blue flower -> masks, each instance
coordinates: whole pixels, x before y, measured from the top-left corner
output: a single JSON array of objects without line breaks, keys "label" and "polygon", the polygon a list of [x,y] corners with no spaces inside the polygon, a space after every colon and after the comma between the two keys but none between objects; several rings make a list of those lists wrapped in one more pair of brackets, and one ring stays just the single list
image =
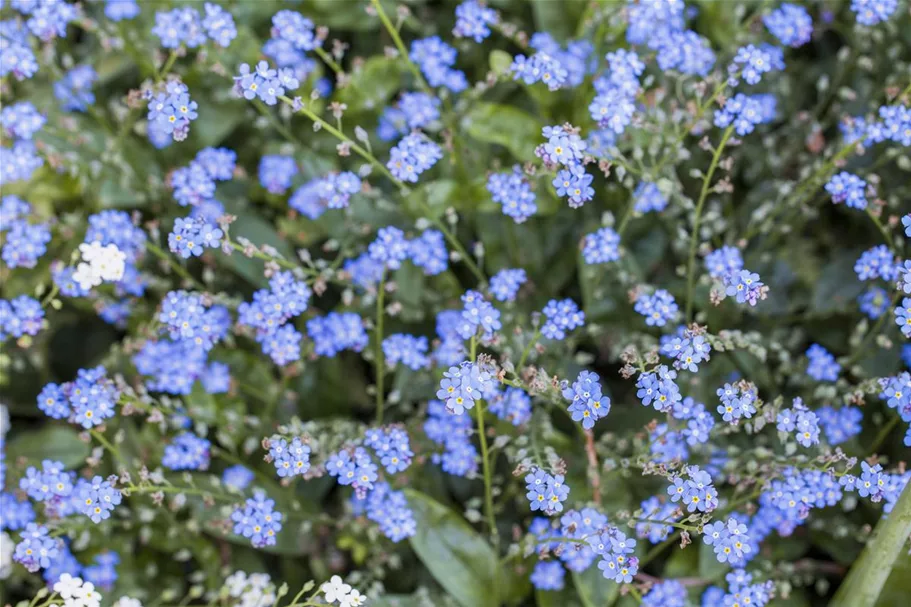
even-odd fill
[{"label": "blue flower", "polygon": [[647,326],[664,326],[668,321],[672,321],[677,316],[679,309],[672,295],[664,289],[659,289],[650,295],[646,294],[640,295],[634,306],[635,311],[645,317]]},{"label": "blue flower", "polygon": [[495,11],[481,4],[476,0],[466,0],[455,8],[456,22],[452,35],[458,38],[473,38],[475,42],[481,42],[490,35],[489,25],[497,22],[497,15]]},{"label": "blue flower", "polygon": [[413,370],[417,371],[428,367],[430,362],[427,354],[429,345],[426,337],[420,336],[418,337],[406,334],[393,334],[385,338],[382,343],[382,347],[386,363],[391,366],[401,363]]},{"label": "blue flower", "polygon": [[516,269],[505,269],[501,270],[491,277],[489,288],[490,294],[499,301],[504,302],[510,302],[514,301],[521,286],[528,280],[525,269],[518,268]]},{"label": "blue flower", "polygon": [[436,394],[437,398],[443,401],[448,411],[455,415],[460,415],[467,409],[472,409],[475,405],[476,401],[482,399],[484,390],[493,382],[489,373],[476,363],[464,362],[460,365],[451,367],[443,373],[443,378],[440,383],[440,387]]},{"label": "blue flower", "polygon": [[734,297],[737,303],[748,303],[752,306],[756,305],[760,299],[765,299],[767,288],[760,280],[759,275],[748,270],[741,270],[726,274],[723,279],[726,296]]},{"label": "blue flower", "polygon": [[606,263],[617,261],[620,257],[619,244],[620,246],[620,236],[611,228],[605,227],[585,236],[583,244],[583,249],[582,254],[586,264],[595,264]]},{"label": "blue flower", "polygon": [[563,340],[566,336],[567,332],[583,326],[585,321],[585,315],[571,299],[557,300],[551,299],[542,311],[547,320],[541,328],[542,335],[552,340]]},{"label": "blue flower", "polygon": [[135,0],[105,0],[105,16],[109,19],[116,22],[133,19],[140,14],[140,8]]},{"label": "blue flower", "polygon": [[781,43],[795,48],[803,45],[810,41],[813,31],[813,22],[811,17],[804,7],[788,3],[782,3],[778,8],[763,17],[763,22],[770,33],[776,37]]},{"label": "blue flower", "polygon": [[333,357],[343,350],[348,349],[359,352],[368,344],[368,338],[361,318],[358,314],[331,312],[325,316],[312,318],[306,322],[307,332],[314,343],[314,351],[317,355]]},{"label": "blue flower", "polygon": [[61,541],[48,536],[48,529],[35,523],[28,523],[22,534],[22,539],[16,546],[13,556],[13,560],[21,564],[30,572],[36,572],[41,568],[48,568],[59,554]]},{"label": "blue flower", "polygon": [[833,446],[843,443],[860,433],[862,429],[861,422],[863,415],[859,408],[848,406],[837,408],[825,406],[816,411],[821,426],[827,442]]},{"label": "blue flower", "polygon": [[787,408],[779,412],[776,419],[776,427],[781,432],[794,434],[798,443],[805,447],[809,447],[819,442],[820,429],[818,416],[805,406],[800,398],[795,398],[793,402],[793,409]]},{"label": "blue flower", "polygon": [[62,79],[54,83],[54,95],[61,102],[61,106],[64,111],[75,111],[84,112],[91,105],[95,104],[95,97],[91,89],[97,79],[97,74],[92,66],[86,65],[80,65],[67,72]]},{"label": "blue flower", "polygon": [[253,472],[247,467],[239,465],[233,465],[225,469],[222,475],[222,483],[227,487],[239,491],[246,489],[253,480],[255,476]]},{"label": "blue flower", "polygon": [[898,0],[851,0],[850,10],[857,14],[857,22],[863,25],[870,26],[876,25],[889,19],[895,12],[898,6]]},{"label": "blue flower", "polygon": [[854,269],[857,275],[860,280],[870,280],[878,277],[890,282],[894,281],[898,276],[898,270],[899,266],[896,264],[895,259],[888,246],[884,245],[879,245],[862,253],[855,264]]},{"label": "blue flower", "polygon": [[122,495],[120,491],[112,486],[110,482],[103,479],[99,476],[95,476],[91,481],[79,480],[73,491],[73,499],[80,512],[89,517],[96,524],[110,517],[113,509],[122,502]]},{"label": "blue flower", "polygon": [[282,528],[283,514],[274,509],[275,501],[267,498],[264,492],[258,491],[252,498],[248,498],[243,506],[237,508],[232,512],[231,519],[234,523],[233,530],[235,534],[242,536],[251,540],[253,547],[259,548],[276,544],[276,535]]},{"label": "blue flower", "polygon": [[310,458],[311,450],[310,446],[304,443],[300,437],[294,437],[290,443],[284,438],[274,438],[269,441],[269,455],[279,477],[283,478],[304,475],[310,468]]},{"label": "blue flower", "polygon": [[0,112],[0,125],[13,137],[19,139],[32,139],[35,133],[41,130],[46,122],[46,118],[44,114],[40,113],[31,102],[21,102],[5,106]]},{"label": "blue flower", "polygon": [[517,223],[522,223],[537,212],[536,197],[528,181],[524,176],[520,166],[515,164],[510,172],[492,173],[488,178],[486,186],[493,200],[501,205],[503,214],[512,218]]},{"label": "blue flower", "polygon": [[877,319],[889,309],[890,301],[886,290],[877,286],[871,286],[858,297],[858,301],[860,310],[871,319]]},{"label": "blue flower", "polygon": [[845,202],[849,207],[864,210],[867,206],[866,194],[867,182],[857,176],[847,172],[843,171],[832,177],[825,187],[826,191],[831,194],[834,203],[838,203]]},{"label": "blue flower", "polygon": [[419,133],[411,133],[403,138],[390,152],[390,158],[386,166],[395,177],[405,182],[416,183],[419,175],[434,166],[443,156],[441,148],[435,143]]},{"label": "blue flower", "polygon": [[565,380],[561,385],[563,397],[571,401],[569,412],[573,420],[581,422],[584,429],[591,429],[598,420],[604,417],[610,412],[611,404],[610,398],[603,395],[599,376],[595,373],[587,371],[581,371],[576,381],[570,386]]},{"label": "blue flower", "polygon": [[533,586],[539,590],[545,590],[558,591],[564,589],[565,570],[559,561],[539,561],[536,564],[530,576],[530,580]]},{"label": "blue flower", "polygon": [[841,366],[835,360],[834,356],[823,347],[818,344],[812,344],[808,349],[806,353],[809,360],[807,374],[815,380],[833,382],[837,380],[838,375],[841,370]]},{"label": "blue flower", "polygon": [[296,11],[288,10],[279,10],[272,18],[272,36],[276,39],[287,41],[296,49],[303,51],[309,51],[321,46],[323,41],[315,36],[315,28],[313,22]]},{"label": "blue flower", "polygon": [[293,157],[282,155],[265,155],[260,160],[258,172],[260,184],[271,193],[276,194],[284,194],[291,185],[293,178],[298,174],[298,167]]},{"label": "blue flower", "polygon": [[468,85],[465,73],[452,68],[456,61],[457,53],[455,49],[442,41],[437,35],[427,38],[415,40],[411,43],[409,57],[420,69],[424,77],[431,87],[446,87],[454,93],[458,93],[466,89]]},{"label": "blue flower", "polygon": [[220,46],[224,47],[228,47],[237,34],[235,23],[231,14],[218,5],[206,2],[204,6],[205,16],[202,21],[202,26],[205,30],[207,35]]},{"label": "blue flower", "polygon": [[207,470],[209,466],[211,442],[188,431],[176,436],[170,444],[165,447],[162,462],[163,467],[173,470]]},{"label": "blue flower", "polygon": [[552,475],[539,468],[533,468],[531,472],[525,477],[527,496],[532,511],[540,511],[545,514],[553,515],[563,511],[563,503],[568,497],[570,489],[564,482],[564,475]]},{"label": "blue flower", "polygon": [[740,419],[745,418],[749,419],[756,411],[756,402],[758,398],[755,389],[751,386],[746,386],[739,384],[734,385],[727,383],[716,391],[720,399],[722,404],[717,407],[717,412],[722,415],[724,421],[736,424]]}]

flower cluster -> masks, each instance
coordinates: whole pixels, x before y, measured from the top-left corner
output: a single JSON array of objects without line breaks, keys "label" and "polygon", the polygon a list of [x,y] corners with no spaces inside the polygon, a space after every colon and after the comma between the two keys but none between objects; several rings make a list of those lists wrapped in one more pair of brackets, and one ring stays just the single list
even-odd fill
[{"label": "flower cluster", "polygon": [[570,386],[567,381],[563,381],[562,390],[563,397],[571,401],[568,411],[574,421],[581,422],[584,429],[589,430],[594,426],[595,422],[604,417],[610,412],[611,404],[610,398],[603,396],[599,375],[588,371],[582,371],[576,380]]},{"label": "flower cluster", "polygon": [[558,195],[567,197],[570,208],[578,208],[593,197],[595,191],[591,186],[594,177],[585,171],[584,159],[587,145],[580,137],[577,129],[568,124],[561,126],[544,127],[542,132],[547,143],[537,147],[534,152],[548,168],[565,167],[557,171],[552,183]]},{"label": "flower cluster", "polygon": [[[310,219],[316,220],[328,209],[340,209],[348,207],[352,195],[361,191],[362,183],[359,177],[353,173],[345,171],[338,173],[331,174],[321,178],[313,179],[295,190],[288,200],[289,206]],[[260,175],[262,179],[262,164]]]},{"label": "flower cluster", "polygon": [[272,546],[276,544],[276,537],[282,526],[283,514],[274,509],[275,504],[274,500],[270,499],[262,492],[258,490],[253,497],[246,500],[243,506],[239,506],[232,512],[233,530],[235,534],[249,539],[254,547]]},{"label": "flower cluster", "polygon": [[742,419],[749,419],[757,410],[758,394],[753,386],[740,382],[736,384],[727,383],[715,392],[722,402],[717,408],[717,412],[722,415],[724,421],[735,424]]},{"label": "flower cluster", "polygon": [[819,442],[820,430],[819,419],[816,414],[805,406],[800,398],[795,398],[793,402],[793,409],[789,408],[780,411],[776,419],[776,426],[780,433],[793,433],[799,444],[805,447],[811,447]]},{"label": "flower cluster", "polygon": [[516,223],[521,224],[537,212],[536,196],[529,182],[523,174],[520,165],[515,165],[510,172],[493,173],[488,177],[486,186],[491,195],[493,201],[501,205],[503,214],[512,218]]},{"label": "flower cluster", "polygon": [[191,100],[188,87],[179,81],[169,81],[166,85],[164,91],[153,95],[150,89],[148,93],[148,110],[147,119],[149,124],[148,135],[153,144],[159,147],[163,147],[172,139],[179,142],[185,140],[189,134],[190,123],[198,118],[198,103]]},{"label": "flower cluster", "polygon": [[91,369],[80,369],[75,380],[61,384],[51,383],[47,384],[38,396],[37,401],[38,408],[48,416],[55,419],[66,419],[87,429],[96,427],[115,415],[115,408],[120,397],[120,392],[113,382],[107,378],[105,368],[101,366]]},{"label": "flower cluster", "polygon": [[537,467],[525,476],[526,490],[526,495],[532,511],[540,511],[545,514],[553,515],[563,511],[563,504],[569,496],[570,488],[564,483],[564,476],[560,474],[552,475]]}]

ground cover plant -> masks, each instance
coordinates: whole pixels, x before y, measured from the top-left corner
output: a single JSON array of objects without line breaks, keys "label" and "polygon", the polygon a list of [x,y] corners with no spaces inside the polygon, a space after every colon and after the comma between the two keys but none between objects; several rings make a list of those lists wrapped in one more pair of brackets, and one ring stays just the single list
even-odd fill
[{"label": "ground cover plant", "polygon": [[33,607],[372,606],[899,606],[911,597],[911,473],[906,465],[911,439],[911,14],[907,0],[732,1],[632,0],[225,0],[221,2],[4,0],[0,2],[0,386],[0,603]]}]

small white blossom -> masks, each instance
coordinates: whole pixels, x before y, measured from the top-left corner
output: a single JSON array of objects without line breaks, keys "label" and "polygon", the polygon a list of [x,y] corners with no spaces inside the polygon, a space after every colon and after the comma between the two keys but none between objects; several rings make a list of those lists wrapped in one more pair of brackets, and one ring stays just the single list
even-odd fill
[{"label": "small white blossom", "polygon": [[339,607],[358,607],[365,604],[367,598],[356,589],[352,589],[348,595],[340,599]]},{"label": "small white blossom", "polygon": [[336,575],[331,577],[329,581],[322,584],[320,590],[325,594],[325,598],[329,603],[333,603],[337,601],[342,601],[346,599],[351,590],[351,586],[343,582],[340,576]]},{"label": "small white blossom", "polygon": [[83,261],[78,264],[73,275],[73,280],[79,284],[82,289],[88,290],[106,281],[117,281],[122,279],[125,271],[125,254],[115,245],[111,244],[102,246],[100,242],[96,241],[92,243],[83,243],[79,247]]},{"label": "small white blossom", "polygon": [[142,603],[138,599],[132,598],[128,596],[124,596],[117,600],[113,605],[113,607],[143,607]]},{"label": "small white blossom", "polygon": [[14,543],[10,536],[3,531],[0,535],[0,579],[6,579],[10,574],[12,570],[12,557],[14,549]]}]

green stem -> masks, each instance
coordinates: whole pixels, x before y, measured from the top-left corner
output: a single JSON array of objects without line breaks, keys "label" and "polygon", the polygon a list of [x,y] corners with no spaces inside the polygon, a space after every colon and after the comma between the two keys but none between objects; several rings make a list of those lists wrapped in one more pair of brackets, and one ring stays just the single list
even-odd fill
[{"label": "green stem", "polygon": [[869,205],[866,208],[866,213],[882,235],[885,243],[889,248],[891,250],[896,253],[893,241],[889,233],[883,225],[878,216],[873,213]]},{"label": "green stem", "polygon": [[384,303],[385,295],[385,272],[384,270],[378,285],[376,304],[375,358],[376,376],[376,421],[377,425],[383,424],[384,401],[385,361],[383,347],[384,323],[385,307]]},{"label": "green stem", "polygon": [[[494,545],[498,544],[498,531],[496,523],[493,505],[492,488],[492,476],[483,410],[479,402],[475,402],[475,411],[481,449],[483,477],[484,477],[485,497],[485,509],[489,527],[494,540]],[[477,344],[476,337],[473,336],[470,341],[470,355],[472,363],[476,361],[476,354]]]},{"label": "green stem", "polygon": [[868,451],[871,454],[875,454],[876,452],[888,436],[896,426],[901,418],[893,416],[890,420],[880,431],[875,438]]},{"label": "green stem", "polygon": [[41,300],[40,304],[42,308],[45,308],[54,298],[59,292],[59,286],[54,282],[48,294]]},{"label": "green stem", "polygon": [[895,562],[903,551],[903,547],[911,533],[911,483],[907,483],[889,515],[883,515],[859,560],[854,563],[831,603],[829,607],[873,607],[877,600],[890,574]]},{"label": "green stem", "polygon": [[696,251],[699,239],[699,231],[703,208],[711,187],[711,181],[719,163],[723,151],[733,132],[734,126],[729,126],[724,133],[721,141],[715,150],[709,169],[704,178],[699,198],[696,206],[693,230],[691,237],[689,251],[687,271],[686,320],[688,325],[692,320],[693,302],[693,293],[695,281],[695,265]]},{"label": "green stem", "polygon": [[849,368],[861,358],[865,351],[873,341],[877,335],[879,335],[891,313],[891,311],[898,303],[901,298],[901,294],[899,291],[892,299],[888,309],[880,316],[876,323],[869,331],[855,351],[843,365],[845,369]]},{"label": "green stem", "polygon": [[109,452],[113,455],[118,462],[120,462],[124,469],[129,470],[129,466],[118,449],[111,444],[102,433],[94,429],[90,429],[89,432],[93,438],[97,441]]},{"label": "green stem", "polygon": [[171,51],[165,63],[161,69],[157,71],[156,76],[156,82],[161,82],[165,78],[167,74],[173,66],[178,56],[178,51],[176,49]]},{"label": "green stem", "polygon": [[314,52],[337,74],[343,73],[342,69],[332,56],[321,47],[317,45],[314,49]]},{"label": "green stem", "polygon": [[536,330],[531,339],[524,349],[521,356],[515,371],[519,373],[523,367],[527,358],[529,355],[532,348],[537,341],[540,336],[540,329],[536,329]]},{"label": "green stem", "polygon": [[698,532],[698,527],[670,521],[657,520],[644,518],[638,518],[634,521],[640,522],[647,523],[664,525],[695,533]]},{"label": "green stem", "polygon": [[177,274],[185,280],[191,283],[199,290],[205,290],[205,287],[190,274],[188,270],[181,265],[177,263],[175,259],[155,244],[147,240],[146,243],[146,249],[163,261],[167,263],[170,268]]},{"label": "green stem", "polygon": [[392,38],[395,45],[401,55],[406,61],[408,68],[412,73],[417,81],[420,88],[427,92],[432,90],[426,81],[418,68],[412,61],[399,33],[390,20],[379,0],[371,0],[371,3],[385,28]]},{"label": "green stem", "polygon": [[[378,170],[400,189],[402,194],[407,196],[412,191],[405,183],[395,177],[372,153],[356,143],[341,131],[321,118],[307,107],[301,107],[299,111],[315,123],[341,141],[347,144],[358,155]],[[458,240],[445,224],[432,210],[424,197],[420,197],[417,202],[421,208],[431,220],[435,227],[441,231],[447,241],[458,253],[482,286],[486,284],[486,277]],[[284,95],[279,98],[287,104],[293,106],[293,100]]]}]

